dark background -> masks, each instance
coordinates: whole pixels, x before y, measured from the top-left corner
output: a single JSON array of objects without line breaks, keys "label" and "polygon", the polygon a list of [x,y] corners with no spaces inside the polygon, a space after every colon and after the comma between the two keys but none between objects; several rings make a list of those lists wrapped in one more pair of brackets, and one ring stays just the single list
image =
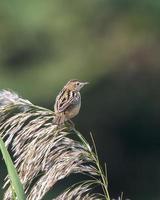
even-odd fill
[{"label": "dark background", "polygon": [[[17,91],[20,95],[38,105],[53,109],[54,101],[58,92],[69,79],[75,78],[90,82],[90,85],[83,89],[82,94],[82,106],[80,114],[74,119],[77,129],[81,131],[85,137],[89,138],[90,131],[93,133],[102,163],[106,162],[108,169],[109,189],[112,198],[117,198],[123,190],[124,197],[133,200],[160,200],[160,194],[160,88],[160,0],[136,0],[132,1],[126,0],[60,0],[46,1],[38,0],[30,1],[16,0],[12,1],[2,0],[0,2],[0,89],[7,88]],[[3,164],[0,165],[2,184],[5,173]]]}]

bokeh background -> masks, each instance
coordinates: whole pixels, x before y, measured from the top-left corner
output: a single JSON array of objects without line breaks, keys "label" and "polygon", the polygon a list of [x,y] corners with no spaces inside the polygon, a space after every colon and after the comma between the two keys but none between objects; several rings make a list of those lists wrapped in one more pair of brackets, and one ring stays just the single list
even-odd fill
[{"label": "bokeh background", "polygon": [[[107,163],[109,184],[109,190],[112,198],[117,198],[123,190],[124,197],[133,200],[160,200],[160,194],[160,88],[160,0],[136,0],[132,1],[126,0],[55,0],[51,1],[47,0],[28,1],[18,0],[11,1],[5,0],[0,0],[0,89],[5,88],[9,88],[16,91],[22,96],[27,98],[35,104],[53,109],[54,100],[58,92],[69,79],[75,78],[91,82],[82,92],[82,108],[80,114],[74,119],[77,129],[83,133],[85,137],[89,138],[89,131],[93,133],[97,146],[101,161]],[[0,165],[1,186],[6,173],[4,165],[1,158]],[[0,199],[2,199],[3,190],[0,190]]]}]

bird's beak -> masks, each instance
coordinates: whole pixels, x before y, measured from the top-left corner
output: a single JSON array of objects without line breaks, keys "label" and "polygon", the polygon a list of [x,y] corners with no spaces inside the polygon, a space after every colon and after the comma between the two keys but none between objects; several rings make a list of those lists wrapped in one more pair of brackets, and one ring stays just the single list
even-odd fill
[{"label": "bird's beak", "polygon": [[89,82],[83,82],[83,84],[82,82],[83,86],[89,84]]},{"label": "bird's beak", "polygon": [[80,89],[89,83],[87,82],[81,82],[80,85]]}]

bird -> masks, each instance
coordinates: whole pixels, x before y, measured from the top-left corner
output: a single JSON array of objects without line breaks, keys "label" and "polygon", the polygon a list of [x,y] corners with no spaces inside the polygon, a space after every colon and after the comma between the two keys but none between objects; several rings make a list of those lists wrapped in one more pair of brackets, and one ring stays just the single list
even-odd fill
[{"label": "bird", "polygon": [[81,105],[81,96],[80,91],[84,86],[88,84],[88,82],[83,82],[76,79],[74,79],[67,82],[67,83],[59,93],[56,98],[54,106],[55,117],[54,118],[54,124],[59,125],[63,124],[67,121],[73,118],[79,113]]}]

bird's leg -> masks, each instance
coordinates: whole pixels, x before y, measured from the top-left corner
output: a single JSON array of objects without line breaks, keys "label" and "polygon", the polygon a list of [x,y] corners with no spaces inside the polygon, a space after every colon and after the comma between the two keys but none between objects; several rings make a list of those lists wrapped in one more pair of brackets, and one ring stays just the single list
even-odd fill
[{"label": "bird's leg", "polygon": [[75,128],[75,124],[72,122],[74,121],[72,121],[69,119],[68,118],[67,125],[69,125],[69,128],[74,129]]}]

